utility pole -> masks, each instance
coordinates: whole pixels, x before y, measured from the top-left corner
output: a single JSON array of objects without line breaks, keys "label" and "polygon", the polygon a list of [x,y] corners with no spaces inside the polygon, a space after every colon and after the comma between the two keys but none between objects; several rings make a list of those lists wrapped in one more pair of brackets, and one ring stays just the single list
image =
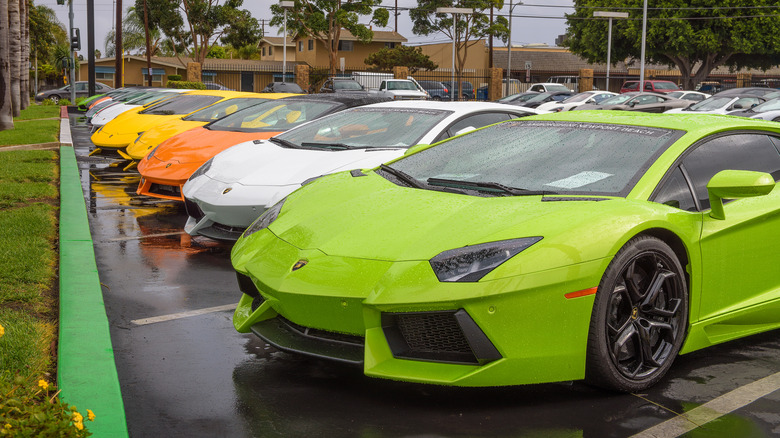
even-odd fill
[{"label": "utility pole", "polygon": [[88,49],[88,96],[96,95],[95,55],[95,50],[94,7],[94,0],[87,0],[87,25],[88,41],[87,45]]},{"label": "utility pole", "polygon": [[122,0],[116,0],[116,14],[115,47],[115,75],[114,88],[121,88],[123,85],[123,78],[122,35]]}]

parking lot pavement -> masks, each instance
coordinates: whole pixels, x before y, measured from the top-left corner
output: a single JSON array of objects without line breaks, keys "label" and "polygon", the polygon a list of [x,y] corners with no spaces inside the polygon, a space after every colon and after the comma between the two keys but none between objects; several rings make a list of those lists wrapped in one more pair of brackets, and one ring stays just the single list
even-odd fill
[{"label": "parking lot pavement", "polygon": [[230,308],[240,299],[229,257],[230,245],[187,236],[181,229],[186,215],[178,203],[142,198],[134,193],[140,176],[109,166],[112,160],[87,156],[91,147],[87,129],[73,118],[73,135],[115,355],[130,436],[255,437],[536,437],[719,436],[760,437],[780,435],[780,377],[780,340],[774,331],[679,357],[666,378],[644,394],[621,394],[605,392],[577,382],[502,388],[455,388],[397,382],[367,378],[357,368],[280,353],[252,335],[239,334],[232,328]]}]

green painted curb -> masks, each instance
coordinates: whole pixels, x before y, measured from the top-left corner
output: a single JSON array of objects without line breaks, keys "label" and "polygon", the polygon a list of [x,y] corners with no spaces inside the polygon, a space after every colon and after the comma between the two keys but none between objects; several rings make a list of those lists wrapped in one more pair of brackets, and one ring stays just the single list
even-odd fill
[{"label": "green painted curb", "polygon": [[58,382],[62,400],[76,407],[86,418],[86,409],[92,410],[96,416],[94,422],[86,422],[86,426],[95,437],[128,438],[127,426],[102,293],[89,226],[85,201],[81,185],[75,153],[72,147],[61,147],[60,152],[60,257],[59,284],[60,288],[60,313],[58,363]]}]

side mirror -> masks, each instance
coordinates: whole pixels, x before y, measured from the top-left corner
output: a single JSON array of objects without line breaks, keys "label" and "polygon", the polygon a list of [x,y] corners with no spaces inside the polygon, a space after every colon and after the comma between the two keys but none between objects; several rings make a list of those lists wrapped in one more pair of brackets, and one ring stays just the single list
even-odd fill
[{"label": "side mirror", "polygon": [[466,127],[461,129],[456,132],[455,132],[453,136],[461,135],[466,133],[477,129],[476,127],[472,126],[468,126]]},{"label": "side mirror", "polygon": [[769,194],[776,185],[773,177],[769,173],[761,172],[738,170],[723,170],[712,177],[707,186],[711,209],[710,216],[715,219],[724,220],[725,216],[722,200],[762,196]]},{"label": "side mirror", "polygon": [[404,154],[405,155],[409,155],[413,154],[430,146],[429,144],[418,144],[408,148]]}]

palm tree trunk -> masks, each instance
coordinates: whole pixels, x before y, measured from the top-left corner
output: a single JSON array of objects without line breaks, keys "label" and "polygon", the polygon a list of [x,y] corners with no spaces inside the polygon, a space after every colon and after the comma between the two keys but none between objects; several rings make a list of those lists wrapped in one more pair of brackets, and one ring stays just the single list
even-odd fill
[{"label": "palm tree trunk", "polygon": [[5,41],[8,41],[11,77],[10,90],[13,116],[16,117],[20,116],[21,101],[21,28],[19,0],[8,0],[9,38]]},{"label": "palm tree trunk", "polygon": [[30,104],[30,44],[29,21],[29,11],[30,3],[26,0],[20,0],[21,13],[22,45],[21,72],[21,109],[27,108]]},{"label": "palm tree trunk", "polygon": [[10,76],[9,51],[7,42],[9,37],[8,0],[0,0],[0,98],[0,131],[14,128],[13,122],[11,96],[10,95]]}]

